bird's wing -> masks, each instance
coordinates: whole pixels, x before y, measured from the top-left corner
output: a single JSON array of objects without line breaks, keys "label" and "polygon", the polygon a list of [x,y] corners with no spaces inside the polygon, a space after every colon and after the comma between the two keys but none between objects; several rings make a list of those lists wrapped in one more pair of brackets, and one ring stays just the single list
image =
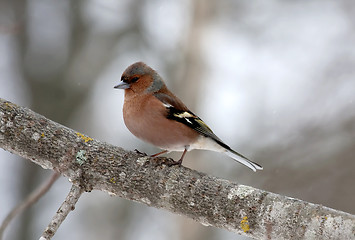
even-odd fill
[{"label": "bird's wing", "polygon": [[167,118],[184,124],[189,127],[193,129],[202,135],[211,138],[215,141],[220,145],[228,150],[231,150],[231,148],[215,135],[205,122],[196,115],[189,110],[178,98],[174,96],[174,97],[164,93],[156,93],[153,95],[163,103],[167,110]]},{"label": "bird's wing", "polygon": [[167,115],[165,116],[169,119],[180,122],[193,129],[199,133],[204,136],[212,139],[221,146],[227,150],[226,154],[231,157],[235,160],[241,163],[250,168],[254,171],[264,169],[260,165],[250,160],[246,157],[232,149],[214,134],[213,132],[203,120],[193,113],[177,98],[173,95],[169,95],[164,93],[155,93],[154,96],[159,100],[160,100],[167,110]]}]

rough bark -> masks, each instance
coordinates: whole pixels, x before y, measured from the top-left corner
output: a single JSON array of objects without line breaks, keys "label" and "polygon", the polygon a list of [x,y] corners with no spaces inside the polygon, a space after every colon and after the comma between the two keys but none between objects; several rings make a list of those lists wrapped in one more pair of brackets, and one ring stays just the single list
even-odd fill
[{"label": "rough bark", "polygon": [[319,205],[306,202],[234,183],[195,171],[182,166],[169,166],[170,159],[164,158],[150,158],[138,153],[126,151],[122,148],[98,141],[52,121],[26,108],[18,106],[0,98],[0,147],[13,153],[30,160],[46,169],[52,169],[58,171],[76,185],[88,191],[95,189],[148,205],[153,207],[160,208],[191,218],[205,225],[213,226],[258,239],[355,239],[355,216]]}]

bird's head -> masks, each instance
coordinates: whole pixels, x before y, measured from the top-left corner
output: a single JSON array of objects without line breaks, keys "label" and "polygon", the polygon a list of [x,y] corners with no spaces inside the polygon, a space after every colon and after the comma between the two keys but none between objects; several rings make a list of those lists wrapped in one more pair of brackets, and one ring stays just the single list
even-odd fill
[{"label": "bird's head", "polygon": [[113,88],[121,89],[130,90],[138,94],[146,92],[151,93],[158,92],[161,88],[166,87],[162,79],[153,69],[142,62],[136,62],[128,67],[123,73],[121,77],[121,82]]}]

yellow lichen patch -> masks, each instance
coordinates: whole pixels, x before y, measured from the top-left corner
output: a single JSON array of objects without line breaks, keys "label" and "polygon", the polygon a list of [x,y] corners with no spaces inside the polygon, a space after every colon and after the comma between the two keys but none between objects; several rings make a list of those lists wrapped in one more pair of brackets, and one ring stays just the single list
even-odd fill
[{"label": "yellow lichen patch", "polygon": [[77,131],[76,135],[82,138],[85,142],[85,143],[93,140],[93,139],[78,132]]},{"label": "yellow lichen patch", "polygon": [[250,227],[248,221],[248,217],[246,216],[242,218],[244,219],[242,221],[241,219],[240,225],[241,229],[245,232],[249,231],[250,229]]},{"label": "yellow lichen patch", "polygon": [[112,177],[109,181],[112,183],[116,183],[116,181],[115,177]]},{"label": "yellow lichen patch", "polygon": [[13,108],[17,107],[17,105],[12,103],[13,102],[5,102],[6,109],[8,110],[12,110]]},{"label": "yellow lichen patch", "polygon": [[42,139],[45,135],[43,132],[41,135]]},{"label": "yellow lichen patch", "polygon": [[10,108],[11,108],[10,104],[8,103],[10,102],[5,102],[5,105]]}]

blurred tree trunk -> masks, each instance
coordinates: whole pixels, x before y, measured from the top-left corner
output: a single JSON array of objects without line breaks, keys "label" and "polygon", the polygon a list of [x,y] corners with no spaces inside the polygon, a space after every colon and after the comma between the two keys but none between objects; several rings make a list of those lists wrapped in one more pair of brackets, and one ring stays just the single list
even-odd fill
[{"label": "blurred tree trunk", "polygon": [[[208,73],[206,67],[206,63],[203,57],[203,51],[202,44],[205,27],[215,18],[216,3],[212,1],[196,0],[192,3],[192,16],[188,34],[184,40],[185,43],[183,51],[184,55],[180,64],[174,64],[175,68],[175,75],[177,76],[174,82],[173,89],[176,89],[177,94],[187,105],[193,112],[198,112],[199,106],[199,98],[204,90],[204,79]],[[194,239],[214,239],[213,235],[214,231],[206,227],[202,232],[199,224],[194,222],[188,221],[181,219],[180,222],[181,235],[181,239],[185,240]],[[193,159],[199,159],[201,156],[201,152],[195,151],[188,154]]]},{"label": "blurred tree trunk", "polygon": [[215,11],[214,13],[216,3],[202,0],[194,0],[192,8],[192,18],[188,34],[184,40],[185,45],[183,47],[182,51],[184,55],[181,62],[170,67],[170,68],[174,68],[176,77],[175,81],[173,83],[173,87],[178,92],[178,96],[193,110],[198,108],[198,100],[204,85],[204,78],[207,72],[206,65],[203,56],[202,39],[203,41],[203,31],[207,24],[213,20],[215,16]]}]

